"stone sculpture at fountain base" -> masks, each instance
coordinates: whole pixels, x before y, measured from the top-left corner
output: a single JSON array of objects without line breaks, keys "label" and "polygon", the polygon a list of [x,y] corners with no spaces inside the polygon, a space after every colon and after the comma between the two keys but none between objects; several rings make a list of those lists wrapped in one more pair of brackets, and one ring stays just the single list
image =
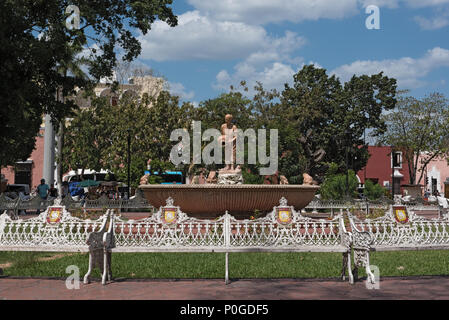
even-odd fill
[{"label": "stone sculpture at fountain base", "polygon": [[229,172],[223,173],[225,172],[219,172],[217,182],[217,184],[224,185],[238,185],[243,184],[243,177],[241,171],[239,172]]}]

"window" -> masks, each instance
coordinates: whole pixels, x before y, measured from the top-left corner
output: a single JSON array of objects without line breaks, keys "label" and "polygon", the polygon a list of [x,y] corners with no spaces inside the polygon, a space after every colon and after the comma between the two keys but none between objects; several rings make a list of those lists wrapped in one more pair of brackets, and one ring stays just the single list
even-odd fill
[{"label": "window", "polygon": [[402,152],[393,152],[392,157],[392,168],[402,168]]}]

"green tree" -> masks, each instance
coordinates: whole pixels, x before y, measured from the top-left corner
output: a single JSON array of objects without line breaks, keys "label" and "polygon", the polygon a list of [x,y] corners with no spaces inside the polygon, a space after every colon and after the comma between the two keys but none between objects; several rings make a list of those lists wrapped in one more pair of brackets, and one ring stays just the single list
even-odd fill
[{"label": "green tree", "polygon": [[368,178],[365,182],[364,189],[364,195],[370,200],[375,200],[381,198],[381,197],[386,195],[387,189],[378,184],[376,184],[370,180]]},{"label": "green tree", "polygon": [[[29,156],[34,146],[34,139],[37,134],[44,113],[51,114],[55,123],[70,115],[76,106],[72,100],[61,101],[55,98],[57,88],[62,88],[64,96],[70,96],[76,87],[85,89],[102,77],[111,75],[117,61],[116,54],[120,47],[124,60],[131,61],[141,53],[140,43],[132,31],[136,29],[146,35],[156,18],[166,22],[171,26],[177,25],[177,19],[170,7],[172,0],[116,0],[102,1],[80,0],[75,1],[61,0],[32,1],[24,0],[5,0],[0,2],[0,55],[2,59],[0,66],[1,79],[0,84],[0,115],[2,122],[0,129],[0,157],[1,165],[8,165]],[[73,46],[85,48],[85,53],[92,61],[88,69],[92,82],[73,73],[73,77],[64,77],[58,68],[63,64],[70,64],[69,57]],[[80,28],[67,28],[66,21],[68,17],[65,9],[70,5],[76,5],[80,11]]]},{"label": "green tree", "polygon": [[212,128],[220,130],[222,124],[224,123],[226,114],[233,114],[233,121],[239,129],[245,130],[249,128],[254,128],[255,123],[249,99],[245,97],[242,93],[231,91],[231,92],[222,94],[216,98],[207,100],[200,103],[198,107],[192,110],[192,116],[194,120],[201,121],[203,131]]},{"label": "green tree", "polygon": [[[128,144],[128,136],[130,136],[130,149],[131,159],[130,174],[131,186],[137,187],[142,176],[147,167],[147,161],[151,159],[152,170],[158,170],[175,169],[169,160],[170,152],[175,143],[170,141],[170,134],[172,130],[180,128],[187,128],[189,124],[189,110],[192,106],[186,103],[180,105],[178,96],[171,96],[167,91],[162,91],[157,98],[145,96],[141,99],[126,95],[119,100],[117,105],[112,105],[109,100],[103,97],[94,99],[92,107],[78,113],[66,130],[69,137],[65,143],[64,156],[71,168],[87,168],[97,170],[101,168],[112,171],[120,181],[127,182]],[[83,150],[82,145],[88,145]],[[183,166],[179,169],[184,170]]]},{"label": "green tree", "polygon": [[62,150],[63,156],[63,170],[66,171],[70,169],[77,171],[79,170],[83,173],[85,169],[99,170],[103,168],[103,163],[101,157],[102,150],[104,146],[102,137],[101,122],[97,112],[97,111],[104,106],[97,105],[98,101],[94,101],[95,108],[82,109],[78,111],[65,130],[65,142]]},{"label": "green tree", "polygon": [[403,152],[403,157],[407,163],[410,177],[409,183],[413,185],[421,182],[423,178],[424,170],[428,163],[434,159],[449,153],[449,133],[447,129],[449,121],[449,108],[448,101],[444,95],[437,93],[433,93],[420,100],[410,96],[401,96],[395,110],[387,114],[383,117],[388,126],[387,131],[381,136],[380,142],[390,145]]},{"label": "green tree", "polygon": [[384,132],[386,126],[381,116],[382,112],[394,109],[396,102],[396,80],[388,78],[381,73],[373,76],[354,76],[343,86],[335,76],[328,76],[325,69],[316,68],[312,65],[307,65],[294,76],[294,82],[292,86],[286,84],[284,89],[280,96],[280,104],[274,110],[272,117],[279,127],[283,127],[284,138],[288,144],[288,152],[302,165],[301,172],[307,172],[321,182],[330,163],[334,162],[338,164],[340,172],[344,173],[346,169],[346,152],[348,156],[348,167],[356,172],[365,166],[369,155],[366,142],[364,140],[364,134],[367,129],[373,129],[373,135],[377,136]]},{"label": "green tree", "polygon": [[354,198],[358,196],[357,190],[358,186],[358,180],[356,176],[354,171],[350,170],[348,172],[348,186],[347,183],[347,178],[346,174],[328,174],[320,188],[320,192],[322,199],[328,200],[341,199],[347,195],[352,198]]}]

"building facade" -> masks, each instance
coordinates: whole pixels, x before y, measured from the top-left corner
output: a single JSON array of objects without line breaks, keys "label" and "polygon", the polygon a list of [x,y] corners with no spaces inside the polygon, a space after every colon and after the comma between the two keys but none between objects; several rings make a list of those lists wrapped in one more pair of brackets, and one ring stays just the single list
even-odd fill
[{"label": "building facade", "polygon": [[398,151],[389,146],[369,146],[368,149],[370,156],[368,161],[366,167],[359,171],[357,175],[362,185],[364,185],[366,180],[370,180],[376,184],[379,184],[391,191],[393,185],[393,193],[397,195],[403,193],[403,187],[409,183],[409,170],[407,162],[403,161],[403,156],[401,151]]},{"label": "building facade", "polygon": [[[445,190],[449,188],[449,170],[448,159],[445,157],[439,157],[432,160],[424,167],[424,171],[423,178],[419,183],[424,185],[425,190],[429,192],[434,195],[440,194],[441,195],[445,194],[449,194],[449,190]],[[423,153],[421,156],[420,162],[427,156]]]},{"label": "building facade", "polygon": [[[391,185],[394,184],[394,194],[404,194],[404,190],[409,187],[410,180],[410,176],[408,164],[403,158],[402,152],[394,149],[389,146],[369,146],[370,157],[365,168],[359,171],[357,175],[362,185],[369,179],[377,183],[391,191]],[[433,160],[426,166],[421,169],[424,171],[420,181],[416,183],[421,186],[421,191],[423,194],[426,190],[433,194],[449,194],[449,166],[447,157],[440,157]],[[417,162],[422,164],[422,160],[427,156],[423,152]],[[417,180],[422,175],[418,172]]]}]

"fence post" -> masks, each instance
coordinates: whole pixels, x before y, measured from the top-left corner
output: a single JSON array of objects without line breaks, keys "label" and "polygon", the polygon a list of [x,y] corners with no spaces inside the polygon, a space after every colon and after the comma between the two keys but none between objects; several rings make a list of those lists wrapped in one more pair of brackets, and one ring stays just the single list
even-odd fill
[{"label": "fence post", "polygon": [[19,209],[22,199],[21,200],[20,195],[17,199],[16,205],[14,211],[14,219],[18,219],[19,217]]},{"label": "fence post", "polygon": [[[231,231],[230,224],[230,216],[227,210],[225,215],[224,222],[224,227],[225,247],[227,249],[229,249],[230,245],[230,235]],[[229,255],[228,251],[226,251],[225,256],[225,285],[229,284],[229,269],[228,265],[229,259],[228,255]]]}]

